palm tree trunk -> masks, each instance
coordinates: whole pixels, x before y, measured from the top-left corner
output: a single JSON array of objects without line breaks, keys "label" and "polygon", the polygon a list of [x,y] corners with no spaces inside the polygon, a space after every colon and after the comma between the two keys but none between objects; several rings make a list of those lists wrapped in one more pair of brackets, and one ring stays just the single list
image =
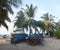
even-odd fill
[{"label": "palm tree trunk", "polygon": [[29,37],[32,33],[32,30],[30,26],[30,30]]},{"label": "palm tree trunk", "polygon": [[33,34],[36,34],[37,28],[35,26],[35,33]]},{"label": "palm tree trunk", "polygon": [[26,33],[24,31],[24,27],[23,29],[23,33]]},{"label": "palm tree trunk", "polygon": [[37,31],[39,35],[39,33],[40,33],[38,29],[36,27],[35,30],[35,35]]},{"label": "palm tree trunk", "polygon": [[48,37],[50,37],[50,33],[48,29],[47,31],[48,35]]},{"label": "palm tree trunk", "polygon": [[40,33],[38,29],[37,28],[38,34]]},{"label": "palm tree trunk", "polygon": [[43,37],[46,37],[46,35],[45,31],[42,30]]}]

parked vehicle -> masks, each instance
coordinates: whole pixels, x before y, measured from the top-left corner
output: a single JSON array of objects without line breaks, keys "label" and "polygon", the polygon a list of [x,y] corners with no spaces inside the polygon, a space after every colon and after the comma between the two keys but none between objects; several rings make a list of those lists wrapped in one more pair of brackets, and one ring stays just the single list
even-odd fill
[{"label": "parked vehicle", "polygon": [[11,34],[12,38],[11,39],[11,43],[18,43],[23,41],[26,40],[27,36],[28,38],[28,34],[25,34],[22,30],[22,28],[20,28],[14,31],[16,33]]},{"label": "parked vehicle", "polygon": [[27,39],[26,38],[29,36],[26,34],[13,34],[11,39],[11,43],[18,43],[23,41]]},{"label": "parked vehicle", "polygon": [[30,35],[28,38],[29,41],[34,44],[41,44],[44,40],[43,34],[32,34],[34,35]]}]

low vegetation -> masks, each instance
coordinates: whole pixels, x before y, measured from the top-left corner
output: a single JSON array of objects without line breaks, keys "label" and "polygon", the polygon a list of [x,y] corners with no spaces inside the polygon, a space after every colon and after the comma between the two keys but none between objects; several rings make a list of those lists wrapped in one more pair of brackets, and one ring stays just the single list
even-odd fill
[{"label": "low vegetation", "polygon": [[54,34],[56,38],[60,39],[60,29],[59,29],[55,31],[54,30]]}]

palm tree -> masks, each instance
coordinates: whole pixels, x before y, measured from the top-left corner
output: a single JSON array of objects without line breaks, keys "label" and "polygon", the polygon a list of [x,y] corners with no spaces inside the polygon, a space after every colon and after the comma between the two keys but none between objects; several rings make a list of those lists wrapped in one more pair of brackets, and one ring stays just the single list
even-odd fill
[{"label": "palm tree", "polygon": [[51,15],[51,13],[49,16],[49,13],[44,14],[41,18],[43,18],[44,19],[45,29],[47,32],[48,33],[50,33],[48,32],[54,28],[53,26],[55,25],[53,24],[54,22],[54,17],[56,17]]},{"label": "palm tree", "polygon": [[[19,6],[17,5],[17,3],[20,3],[18,2],[19,0],[0,0],[0,27],[2,25],[5,26],[8,29],[8,27],[6,23],[5,20],[7,20],[8,21],[11,22],[10,18],[8,17],[8,12],[12,14],[14,13],[12,9],[11,5],[13,5],[15,7]],[[20,1],[22,1],[20,0]]]},{"label": "palm tree", "polygon": [[32,31],[31,29],[32,25],[31,27],[32,23],[31,23],[34,17],[35,13],[35,11],[37,7],[33,7],[32,3],[30,6],[26,5],[27,9],[23,9],[27,15],[28,19],[29,24],[28,22],[30,30],[30,32],[29,34],[31,35]]},{"label": "palm tree", "polygon": [[17,26],[17,28],[23,28],[23,32],[24,32],[24,28],[28,26],[26,25],[25,21],[24,12],[22,10],[18,12],[16,18],[18,19],[16,20],[15,21],[14,26]]}]

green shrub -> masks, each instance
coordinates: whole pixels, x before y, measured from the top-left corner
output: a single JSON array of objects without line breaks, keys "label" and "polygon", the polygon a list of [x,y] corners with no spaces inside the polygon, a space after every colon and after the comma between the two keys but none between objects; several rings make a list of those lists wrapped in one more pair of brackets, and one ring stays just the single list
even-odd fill
[{"label": "green shrub", "polygon": [[60,39],[60,30],[56,30],[55,32],[54,30],[54,34],[56,38]]}]

